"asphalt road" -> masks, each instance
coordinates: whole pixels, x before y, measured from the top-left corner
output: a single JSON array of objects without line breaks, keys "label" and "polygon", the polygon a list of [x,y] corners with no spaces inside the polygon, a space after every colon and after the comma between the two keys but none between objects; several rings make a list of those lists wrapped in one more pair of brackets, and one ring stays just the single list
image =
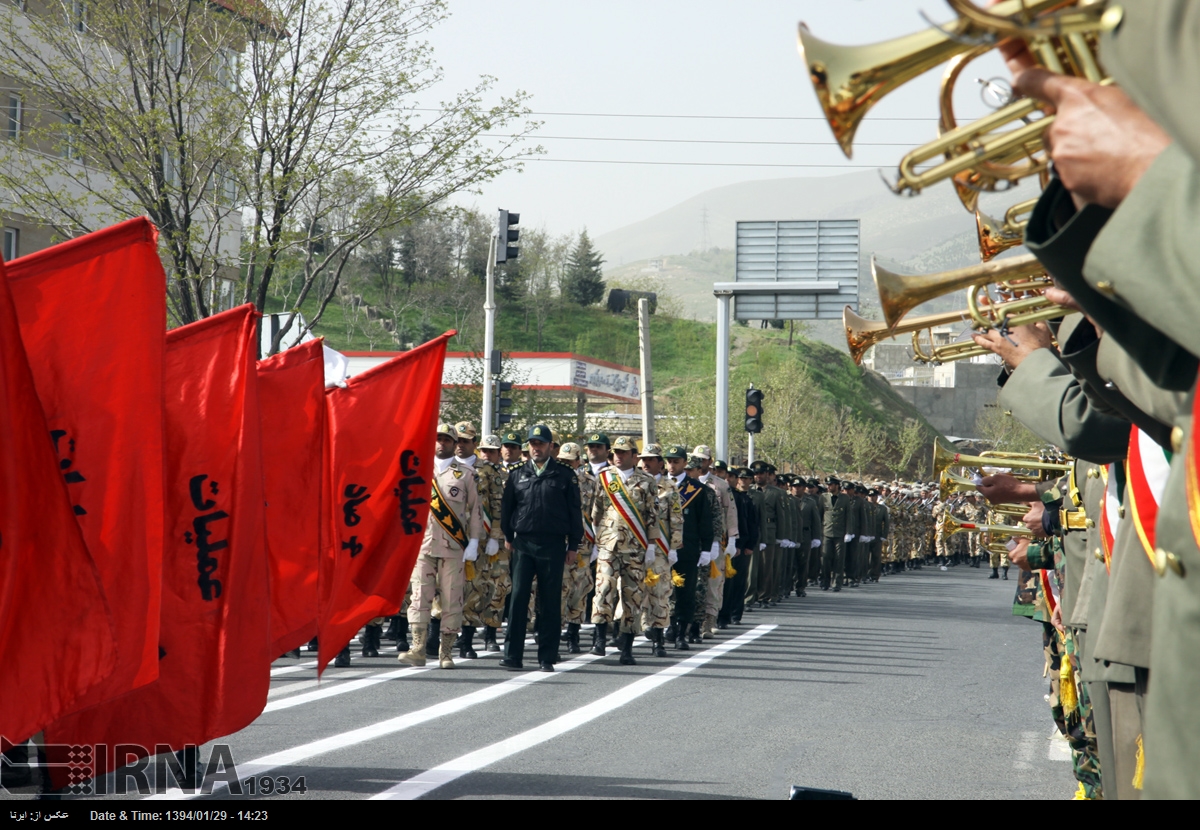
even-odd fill
[{"label": "asphalt road", "polygon": [[[612,650],[604,660],[586,654],[564,662],[555,674],[504,672],[493,655],[463,662],[454,670],[401,668],[392,654],[376,659],[354,658],[350,669],[330,669],[318,684],[312,656],[275,663],[269,709],[251,726],[227,739],[241,776],[303,777],[307,792],[256,797],[258,801],[325,798],[787,798],[791,784],[853,792],[857,798],[1069,798],[1075,791],[1066,743],[1056,737],[1045,697],[1040,625],[1010,614],[1015,582],[986,580],[988,570],[959,567],[946,572],[928,568],[836,594],[816,591],[755,614],[704,646],[656,660],[639,638],[636,667],[620,667]],[[235,797],[220,789],[204,799]]]}]

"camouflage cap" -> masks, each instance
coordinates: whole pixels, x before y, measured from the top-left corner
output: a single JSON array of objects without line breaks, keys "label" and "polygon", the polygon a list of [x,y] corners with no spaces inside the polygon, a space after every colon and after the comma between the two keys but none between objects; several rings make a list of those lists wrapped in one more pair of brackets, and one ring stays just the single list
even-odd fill
[{"label": "camouflage cap", "polygon": [[501,445],[501,439],[499,435],[494,434],[490,434],[485,436],[483,441],[478,446],[479,449],[486,450],[499,450]]},{"label": "camouflage cap", "polygon": [[502,436],[501,445],[512,445],[520,447],[523,443],[523,439],[519,433],[515,431],[509,431]]},{"label": "camouflage cap", "polygon": [[687,455],[686,448],[679,445],[672,445],[666,449],[662,456],[666,459],[686,459]]},{"label": "camouflage cap", "polygon": [[523,453],[528,453],[530,448],[529,442],[527,441],[521,445],[521,449]]},{"label": "camouflage cap", "polygon": [[638,452],[637,441],[633,437],[623,435],[616,438],[611,447],[614,451],[618,450]]},{"label": "camouflage cap", "polygon": [[555,444],[561,445],[560,435],[553,428],[550,432],[551,436],[550,443]]},{"label": "camouflage cap", "polygon": [[579,460],[581,456],[581,449],[577,443],[569,442],[560,447],[558,458],[568,460]]},{"label": "camouflage cap", "polygon": [[458,431],[458,438],[474,440],[478,437],[478,433],[473,425],[469,422],[464,421],[455,424],[455,429]]},{"label": "camouflage cap", "polygon": [[712,460],[712,449],[707,445],[698,445],[690,452],[690,457],[699,458],[705,460]]},{"label": "camouflage cap", "polygon": [[687,460],[686,469],[702,469],[703,466],[702,461],[704,460],[696,456],[692,456]]},{"label": "camouflage cap", "polygon": [[594,432],[586,436],[585,444],[590,445],[594,444],[609,447],[612,445],[608,436],[605,432]]},{"label": "camouflage cap", "polygon": [[650,443],[645,446],[639,457],[642,458],[661,458],[663,455],[663,450],[661,445],[657,443]]},{"label": "camouflage cap", "polygon": [[456,427],[447,423],[438,423],[436,430],[438,436],[444,435],[456,440],[457,440],[459,436]]},{"label": "camouflage cap", "polygon": [[553,434],[549,427],[543,424],[536,424],[530,428],[526,439],[530,442],[535,440],[550,443],[553,439]]}]

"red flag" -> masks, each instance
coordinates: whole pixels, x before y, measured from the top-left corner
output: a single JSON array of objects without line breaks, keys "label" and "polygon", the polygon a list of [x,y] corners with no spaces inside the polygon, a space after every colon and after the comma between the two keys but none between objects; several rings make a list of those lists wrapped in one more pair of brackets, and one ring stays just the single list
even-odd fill
[{"label": "red flag", "polygon": [[135,219],[13,261],[6,269],[34,383],[58,454],[72,504],[87,547],[95,561],[109,601],[117,639],[117,667],[106,680],[96,685],[77,705],[91,705],[150,682],[157,678],[163,534],[163,456],[162,395],[165,330],[165,276],[157,251],[157,231],[146,219]]},{"label": "red flag", "polygon": [[199,745],[243,728],[262,712],[269,684],[269,609],[259,416],[256,379],[257,313],[249,304],[167,333],[165,418],[167,439],[166,497],[168,530],[164,560],[160,674],[157,682],[59,721],[48,743],[107,747],[107,752],[95,751],[96,775],[113,769],[116,746],[122,746],[120,762],[165,744],[176,750],[190,744]]},{"label": "red flag", "polygon": [[364,623],[375,617],[394,614],[400,608],[423,537],[431,485],[432,458],[446,344],[453,331],[348,380],[346,388],[329,389],[326,395],[330,456],[328,477],[331,515],[321,569],[321,619],[319,639],[318,670],[322,671]]},{"label": "red flag", "polygon": [[258,363],[257,370],[261,412],[267,535],[270,569],[271,623],[271,655],[279,655],[305,643],[317,633],[318,575],[322,520],[322,481],[325,420],[323,346],[320,340],[309,341]]},{"label": "red flag", "polygon": [[85,546],[70,503],[26,359],[4,267],[0,261],[0,655],[8,680],[0,715],[0,737],[19,743],[69,711],[85,691],[112,673],[116,664],[113,626],[94,561]]}]

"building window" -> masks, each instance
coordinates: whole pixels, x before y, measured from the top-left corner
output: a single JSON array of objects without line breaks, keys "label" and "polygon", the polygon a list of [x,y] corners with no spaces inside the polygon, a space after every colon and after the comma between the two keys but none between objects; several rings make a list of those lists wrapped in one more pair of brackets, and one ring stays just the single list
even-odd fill
[{"label": "building window", "polygon": [[70,7],[70,19],[69,24],[74,31],[82,33],[87,31],[88,9],[88,3],[83,0],[73,0]]},{"label": "building window", "polygon": [[81,119],[77,113],[66,113],[63,117],[64,124],[62,146],[62,157],[72,161],[80,161],[80,152],[78,142],[78,135]]},{"label": "building window", "polygon": [[21,131],[23,110],[21,97],[17,94],[9,93],[4,114],[4,136],[10,140],[19,140]]},{"label": "building window", "polygon": [[15,228],[5,227],[3,231],[1,258],[5,261],[11,261],[15,259],[19,256],[19,230]]}]

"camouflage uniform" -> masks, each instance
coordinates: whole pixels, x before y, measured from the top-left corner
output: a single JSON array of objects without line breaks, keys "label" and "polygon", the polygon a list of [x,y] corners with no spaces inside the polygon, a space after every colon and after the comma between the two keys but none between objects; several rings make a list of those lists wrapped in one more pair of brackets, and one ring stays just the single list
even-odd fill
[{"label": "camouflage uniform", "polygon": [[650,572],[657,576],[657,581],[647,588],[647,598],[642,614],[642,627],[647,630],[667,627],[670,621],[673,590],[669,558],[672,552],[677,551],[682,547],[682,502],[672,479],[668,474],[658,476],[657,504],[660,541]]},{"label": "camouflage uniform", "polygon": [[[474,579],[468,581],[464,606],[464,624],[473,627],[486,626],[499,628],[504,602],[503,597],[512,589],[508,568],[508,553],[503,546],[504,540],[500,525],[500,512],[504,487],[509,473],[500,466],[480,459],[475,466],[483,530],[482,544],[494,539],[500,549],[490,557],[483,552],[473,565]],[[503,591],[498,610],[494,601],[497,590]]]},{"label": "camouflage uniform", "polygon": [[594,587],[593,572],[589,562],[591,549],[595,543],[594,532],[591,528],[591,511],[598,492],[597,478],[585,464],[576,469],[581,495],[581,504],[584,517],[584,540],[575,566],[567,568],[563,580],[563,608],[562,612],[564,624],[584,624],[588,598]]},{"label": "camouflage uniform", "polygon": [[[611,497],[599,486],[592,510],[592,523],[596,533],[599,551],[592,622],[602,626],[617,621],[621,635],[636,635],[645,598],[645,549],[613,505]],[[652,477],[636,469],[625,471],[625,476],[615,468],[607,468],[616,491],[616,481],[621,479],[642,521],[650,545],[659,540],[657,500],[658,485]]]}]

